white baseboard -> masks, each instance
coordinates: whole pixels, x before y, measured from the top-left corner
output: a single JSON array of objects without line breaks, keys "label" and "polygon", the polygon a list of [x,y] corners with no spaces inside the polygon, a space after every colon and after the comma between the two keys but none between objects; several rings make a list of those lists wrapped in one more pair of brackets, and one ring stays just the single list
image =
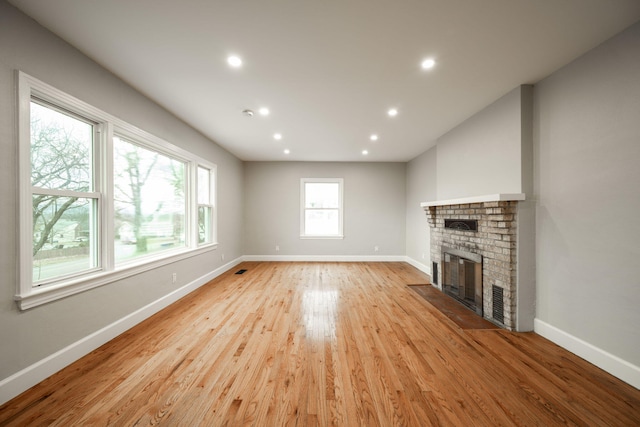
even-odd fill
[{"label": "white baseboard", "polygon": [[405,256],[405,261],[414,267],[428,275],[431,276],[431,270],[429,266],[419,262],[416,260],[407,256],[406,258]]},{"label": "white baseboard", "polygon": [[15,397],[109,341],[203,285],[242,262],[242,256],[232,261],[168,294],[107,326],[87,336],[55,353],[0,381],[0,405]]},{"label": "white baseboard", "polygon": [[639,389],[640,389],[640,367],[636,366],[591,344],[541,320],[536,318],[534,321],[534,331],[538,334],[546,338],[618,378]]},{"label": "white baseboard", "polygon": [[313,262],[402,262],[406,261],[406,256],[371,256],[349,255],[246,255],[242,258],[246,261],[262,261]]}]

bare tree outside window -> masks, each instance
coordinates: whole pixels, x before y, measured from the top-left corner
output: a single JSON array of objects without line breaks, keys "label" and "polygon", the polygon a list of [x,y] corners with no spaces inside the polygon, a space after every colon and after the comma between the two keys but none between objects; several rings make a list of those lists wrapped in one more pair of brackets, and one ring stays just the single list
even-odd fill
[{"label": "bare tree outside window", "polygon": [[117,161],[116,168],[117,179],[115,180],[116,200],[118,207],[116,211],[116,218],[133,221],[133,236],[137,251],[142,253],[147,251],[147,239],[142,233],[143,214],[142,209],[142,191],[158,159],[158,154],[144,150],[139,146],[117,139],[114,148]]},{"label": "bare tree outside window", "polygon": [[186,258],[214,248],[216,229],[214,205],[216,165],[203,158],[59,90],[18,70],[17,75],[18,192],[19,222],[16,248],[19,260],[16,300],[20,309],[24,310],[136,274],[158,264]]},{"label": "bare tree outside window", "polygon": [[31,147],[32,223],[33,242],[32,253],[34,257],[34,280],[67,274],[92,267],[94,263],[89,255],[89,240],[92,227],[90,223],[92,199],[78,195],[92,191],[92,151],[94,130],[92,124],[86,121],[36,102],[32,102],[30,123]]},{"label": "bare tree outside window", "polygon": [[[119,244],[116,248],[116,260],[121,261],[138,256],[184,245],[185,195],[185,181],[184,176],[186,168],[184,163],[127,141],[118,137],[114,137],[114,189],[115,223],[116,233],[119,238]],[[127,245],[135,245],[135,251],[128,250]]]}]

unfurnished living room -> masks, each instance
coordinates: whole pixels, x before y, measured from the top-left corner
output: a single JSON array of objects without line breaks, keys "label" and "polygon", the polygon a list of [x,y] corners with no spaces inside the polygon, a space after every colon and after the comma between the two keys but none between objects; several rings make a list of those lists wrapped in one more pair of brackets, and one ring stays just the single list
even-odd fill
[{"label": "unfurnished living room", "polygon": [[0,193],[7,204],[0,218],[0,426],[170,425],[175,426],[499,426],[640,426],[640,13],[638,0],[400,0],[396,1],[192,0],[0,0]]}]

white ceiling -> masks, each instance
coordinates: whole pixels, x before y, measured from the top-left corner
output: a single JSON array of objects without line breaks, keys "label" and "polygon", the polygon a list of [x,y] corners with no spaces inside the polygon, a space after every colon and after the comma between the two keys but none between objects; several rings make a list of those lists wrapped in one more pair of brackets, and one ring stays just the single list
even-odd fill
[{"label": "white ceiling", "polygon": [[[640,0],[631,0],[235,0],[9,0],[47,28],[243,160],[376,161],[408,161],[432,146],[439,136],[520,84],[533,84],[640,19]],[[244,63],[241,69],[232,69],[225,61],[229,54],[239,55]],[[422,71],[419,62],[432,56],[438,63],[431,71]],[[398,116],[390,119],[385,112],[391,107],[399,108]],[[272,113],[262,118],[256,111],[265,105]],[[241,115],[243,109],[256,110],[253,119]],[[282,141],[272,139],[275,131],[283,134]],[[369,141],[371,133],[379,134],[379,141]],[[289,155],[282,154],[285,147],[292,151]]]}]

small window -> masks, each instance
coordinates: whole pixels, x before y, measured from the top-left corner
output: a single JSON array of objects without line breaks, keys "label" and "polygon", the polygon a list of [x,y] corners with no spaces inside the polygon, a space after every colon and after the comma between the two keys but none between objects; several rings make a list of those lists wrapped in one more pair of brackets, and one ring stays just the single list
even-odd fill
[{"label": "small window", "polygon": [[212,184],[213,174],[211,170],[200,165],[197,169],[197,197],[198,219],[198,244],[201,245],[214,242],[213,235],[213,225],[214,208],[212,191],[211,190],[214,186]]},{"label": "small window", "polygon": [[302,178],[301,183],[301,238],[343,238],[343,179],[339,178],[325,179],[320,179]]}]

